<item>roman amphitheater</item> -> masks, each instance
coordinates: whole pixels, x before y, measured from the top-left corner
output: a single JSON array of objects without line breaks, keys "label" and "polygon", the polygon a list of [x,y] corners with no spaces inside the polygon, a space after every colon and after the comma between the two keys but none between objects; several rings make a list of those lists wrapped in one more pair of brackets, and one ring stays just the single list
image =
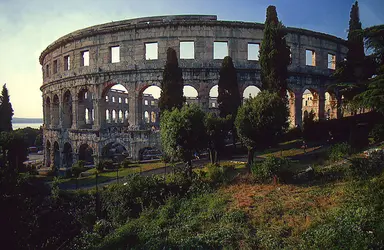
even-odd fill
[{"label": "roman amphitheater", "polygon": [[[184,85],[197,93],[195,97],[186,99],[199,104],[207,112],[217,110],[217,105],[212,91],[217,87],[222,59],[227,55],[231,56],[237,70],[240,95],[247,97],[247,89],[261,88],[258,52],[263,36],[263,24],[246,22],[216,20],[218,16],[195,15],[150,17],[127,20],[98,25],[73,32],[60,38],[47,47],[41,54],[39,59],[42,66],[43,76],[42,92],[44,116],[44,162],[46,166],[64,170],[78,160],[95,162],[111,149],[124,152],[127,156],[137,160],[145,148],[159,148],[158,117],[157,99],[152,95],[147,93],[146,89],[160,86],[168,46],[176,50],[183,73]],[[301,125],[304,113],[313,110],[318,119],[334,119],[341,115],[341,97],[325,91],[331,82],[330,76],[334,70],[336,61],[343,60],[347,52],[346,41],[330,35],[297,28],[288,28],[287,42],[291,51],[291,62],[289,69],[288,91],[290,110],[290,122],[292,126]],[[123,86],[126,90],[114,89],[115,85]]]}]

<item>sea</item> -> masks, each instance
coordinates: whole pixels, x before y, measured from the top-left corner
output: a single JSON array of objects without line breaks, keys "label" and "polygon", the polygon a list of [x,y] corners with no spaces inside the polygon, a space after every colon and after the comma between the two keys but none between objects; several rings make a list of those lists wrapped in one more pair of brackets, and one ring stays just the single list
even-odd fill
[{"label": "sea", "polygon": [[13,130],[29,127],[37,129],[39,129],[41,125],[42,127],[42,123],[12,123],[12,126]]}]

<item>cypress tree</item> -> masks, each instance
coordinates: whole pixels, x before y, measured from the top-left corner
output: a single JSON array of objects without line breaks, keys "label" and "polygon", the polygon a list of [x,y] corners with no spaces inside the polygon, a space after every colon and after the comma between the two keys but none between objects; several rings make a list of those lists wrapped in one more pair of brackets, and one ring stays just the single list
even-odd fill
[{"label": "cypress tree", "polygon": [[354,5],[353,5],[351,9],[350,16],[348,36],[348,50],[346,58],[349,63],[353,65],[354,64],[363,62],[365,58],[364,47],[363,34],[362,29],[362,25],[360,21],[359,15],[359,11],[358,2],[356,1]]},{"label": "cypress tree", "polygon": [[288,73],[287,68],[290,62],[290,50],[286,43],[285,36],[287,33],[283,24],[278,19],[275,6],[268,6],[267,11],[264,29],[264,35],[260,50],[261,79],[263,89],[268,91],[277,92],[282,98],[286,98],[287,81]]},{"label": "cypress tree", "polygon": [[7,132],[12,131],[12,121],[13,111],[12,106],[10,102],[10,98],[9,95],[7,87],[6,89],[6,84],[4,84],[2,89],[0,103],[0,132],[5,131]]},{"label": "cypress tree", "polygon": [[174,107],[180,109],[183,105],[185,101],[185,97],[183,95],[183,84],[182,71],[180,67],[179,69],[177,56],[175,50],[171,48],[167,48],[167,59],[165,67],[163,73],[163,79],[161,85],[161,89],[162,89],[159,101],[160,114],[165,110],[171,111]]},{"label": "cypress tree", "polygon": [[228,115],[232,115],[233,119],[236,117],[237,111],[241,103],[241,100],[237,80],[237,74],[231,57],[226,56],[223,61],[222,66],[220,70],[220,76],[218,84],[218,99],[217,97],[219,112],[220,110],[220,117],[224,118]]}]

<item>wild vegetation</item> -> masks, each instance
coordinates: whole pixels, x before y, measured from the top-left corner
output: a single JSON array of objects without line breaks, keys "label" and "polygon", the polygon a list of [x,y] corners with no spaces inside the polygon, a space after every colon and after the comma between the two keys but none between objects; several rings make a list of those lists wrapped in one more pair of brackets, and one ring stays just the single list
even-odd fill
[{"label": "wild vegetation", "polygon": [[[237,95],[228,94],[231,84],[236,84],[235,70],[228,57],[220,75],[229,77],[221,79],[223,91],[219,91],[221,110],[221,117],[206,114],[196,106],[182,105],[182,78],[175,51],[169,50],[163,82],[161,125],[161,137],[167,160],[183,161],[186,165],[165,175],[143,176],[137,173],[140,168],[160,168],[163,163],[141,166],[127,160],[117,166],[109,161],[103,161],[94,169],[85,171],[84,163],[80,161],[73,166],[70,174],[75,177],[84,172],[90,174],[88,182],[93,182],[96,174],[100,178],[114,178],[120,171],[121,177],[118,183],[90,190],[65,191],[60,189],[63,179],[55,178],[47,185],[41,179],[30,176],[22,164],[30,138],[4,125],[0,138],[1,146],[0,191],[0,218],[2,230],[2,245],[17,249],[229,249],[384,249],[384,156],[382,116],[363,115],[350,118],[315,122],[311,113],[305,118],[303,130],[297,129],[287,131],[286,83],[287,49],[284,38],[284,28],[277,18],[276,9],[272,6],[267,9],[266,33],[261,50],[263,92],[247,101],[241,106],[228,108],[228,100],[237,100]],[[378,75],[371,79],[355,74],[351,79],[361,86],[369,86],[351,94],[351,100],[357,100],[375,110],[381,111],[383,48],[381,26],[365,30],[367,42],[374,48]],[[248,162],[224,161],[216,156],[225,153],[224,138],[231,130],[236,132],[248,152]],[[350,51],[345,66],[348,73],[366,65],[360,50],[362,41],[351,33],[349,40]],[[192,169],[192,159],[195,153],[204,149],[210,149],[211,162]],[[351,11],[350,32],[361,29],[356,2]],[[2,99],[10,121],[12,108],[4,85]],[[362,122],[369,124],[363,133],[355,127]],[[367,95],[375,95],[375,102],[367,102]],[[301,147],[302,137],[309,144]],[[314,136],[313,130],[322,137]],[[276,55],[284,59],[276,60]]]}]

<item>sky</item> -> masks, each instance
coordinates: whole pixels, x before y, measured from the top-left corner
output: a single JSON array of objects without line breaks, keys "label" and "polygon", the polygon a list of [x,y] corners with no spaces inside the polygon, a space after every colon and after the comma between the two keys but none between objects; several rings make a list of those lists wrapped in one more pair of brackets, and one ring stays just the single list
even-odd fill
[{"label": "sky", "polygon": [[[354,1],[350,0],[233,0],[128,0],[69,0],[63,1],[41,0],[0,0],[0,84],[7,84],[14,112],[14,117],[33,118],[42,118],[42,101],[40,87],[42,83],[42,71],[38,60],[41,52],[50,44],[62,36],[79,29],[98,24],[140,17],[161,15],[202,14],[217,15],[219,20],[227,20],[257,22],[264,23],[266,7],[271,4],[276,6],[279,18],[286,26],[303,28],[331,34],[346,39],[350,9]],[[359,0],[360,16],[363,27],[375,25],[384,23],[384,0]]]}]

